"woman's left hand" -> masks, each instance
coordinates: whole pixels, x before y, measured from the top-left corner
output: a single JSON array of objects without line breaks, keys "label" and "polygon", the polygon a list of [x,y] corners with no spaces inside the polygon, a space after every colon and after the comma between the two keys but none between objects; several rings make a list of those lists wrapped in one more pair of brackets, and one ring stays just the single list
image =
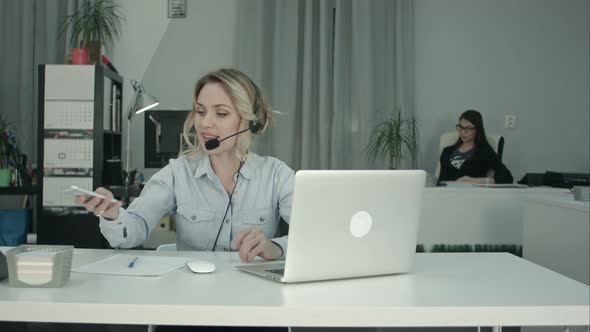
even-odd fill
[{"label": "woman's left hand", "polygon": [[456,180],[459,182],[468,182],[472,183],[489,184],[495,184],[495,182],[493,178],[484,177],[482,178],[476,178],[468,176],[464,176]]},{"label": "woman's left hand", "polygon": [[275,243],[269,240],[260,229],[253,227],[238,233],[237,237],[232,242],[232,249],[239,250],[239,255],[242,261],[246,262],[250,262],[257,256],[259,256],[266,260],[271,260],[280,258],[283,255],[282,248]]},{"label": "woman's left hand", "polygon": [[477,182],[475,178],[468,176],[464,176],[459,178],[455,181],[460,182],[469,182],[473,183]]}]

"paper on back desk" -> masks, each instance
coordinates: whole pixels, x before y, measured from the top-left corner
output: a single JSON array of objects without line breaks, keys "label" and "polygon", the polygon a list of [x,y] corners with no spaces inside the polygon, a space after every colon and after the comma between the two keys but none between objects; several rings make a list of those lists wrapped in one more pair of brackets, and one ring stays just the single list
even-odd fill
[{"label": "paper on back desk", "polygon": [[[81,273],[111,275],[134,276],[160,276],[180,268],[184,266],[190,259],[183,257],[147,256],[139,256],[123,254],[116,254],[107,258],[98,261],[74,268],[72,268],[72,272]],[[136,257],[138,258],[131,269],[129,263]]]}]

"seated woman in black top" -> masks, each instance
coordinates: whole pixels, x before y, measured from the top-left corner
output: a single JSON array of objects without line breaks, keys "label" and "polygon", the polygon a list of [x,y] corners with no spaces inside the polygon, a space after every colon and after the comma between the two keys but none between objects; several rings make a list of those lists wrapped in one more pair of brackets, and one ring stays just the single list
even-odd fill
[{"label": "seated woman in black top", "polygon": [[[477,111],[473,110],[468,110],[462,114],[456,127],[459,134],[459,138],[455,144],[447,147],[441,152],[440,162],[441,168],[439,178],[439,183],[442,181],[453,181],[479,183],[513,183],[513,177],[508,169],[500,160],[496,153],[487,141],[485,131],[481,114]],[[490,169],[494,170],[494,177],[489,177],[486,175]]]}]

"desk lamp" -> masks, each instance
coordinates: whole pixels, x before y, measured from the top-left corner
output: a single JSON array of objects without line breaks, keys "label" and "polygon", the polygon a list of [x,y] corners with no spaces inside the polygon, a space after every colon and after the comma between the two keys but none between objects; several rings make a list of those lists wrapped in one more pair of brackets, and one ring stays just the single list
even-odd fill
[{"label": "desk lamp", "polygon": [[127,119],[127,129],[126,152],[126,167],[124,176],[125,192],[125,199],[129,199],[129,186],[133,183],[136,171],[130,169],[130,147],[131,125],[132,119],[135,115],[146,111],[160,104],[159,101],[154,97],[146,92],[142,84],[134,80],[131,80],[131,84],[135,92],[132,102],[130,104]]}]

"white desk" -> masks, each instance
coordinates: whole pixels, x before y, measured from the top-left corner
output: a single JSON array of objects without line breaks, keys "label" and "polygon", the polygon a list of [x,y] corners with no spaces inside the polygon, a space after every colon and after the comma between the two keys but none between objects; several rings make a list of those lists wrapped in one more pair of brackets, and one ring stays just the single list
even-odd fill
[{"label": "white desk", "polygon": [[523,254],[524,258],[577,280],[586,284],[590,284],[590,203],[574,201],[572,194],[560,196],[550,195],[539,195],[531,196],[526,204],[524,214],[524,227]]},{"label": "white desk", "polygon": [[[209,275],[196,275],[183,268],[159,278],[118,277],[81,274],[74,274],[67,285],[62,289],[9,288],[6,281],[0,282],[0,321],[64,322],[69,323],[190,325],[381,327],[474,326],[563,326],[590,325],[589,287],[585,285],[512,255],[503,253],[461,254],[418,254],[413,274],[300,284],[284,285],[238,271],[232,267],[239,263],[236,253],[172,252],[135,252],[144,255],[174,255],[209,259],[217,263],[217,272]],[[113,251],[80,249],[75,252],[74,266],[110,255]]]},{"label": "white desk", "polygon": [[540,187],[536,188],[516,189],[472,187],[433,187],[425,189],[418,239],[418,243],[426,245],[427,249],[434,244],[510,244],[521,245],[523,241],[523,218],[524,208],[529,197],[535,195],[544,194],[558,197],[566,195],[569,190]]}]

